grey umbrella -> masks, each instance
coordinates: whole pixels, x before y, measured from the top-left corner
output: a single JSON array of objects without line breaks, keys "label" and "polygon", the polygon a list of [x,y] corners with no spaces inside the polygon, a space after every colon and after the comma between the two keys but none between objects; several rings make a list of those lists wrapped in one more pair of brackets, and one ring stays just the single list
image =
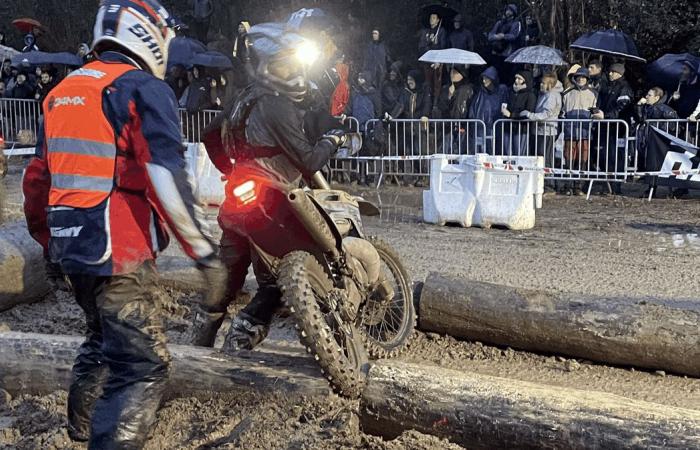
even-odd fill
[{"label": "grey umbrella", "polygon": [[451,64],[468,65],[485,65],[486,63],[479,54],[460,49],[450,48],[452,49],[436,50],[430,50],[420,57],[419,61],[429,63]]},{"label": "grey umbrella", "polygon": [[559,50],[549,47],[541,45],[519,48],[505,60],[507,62],[517,64],[549,65],[560,66],[567,64],[562,54]]}]

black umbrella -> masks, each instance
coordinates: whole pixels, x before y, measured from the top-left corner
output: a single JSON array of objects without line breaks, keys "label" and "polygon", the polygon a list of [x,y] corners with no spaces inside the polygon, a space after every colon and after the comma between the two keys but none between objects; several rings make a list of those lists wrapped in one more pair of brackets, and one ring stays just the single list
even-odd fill
[{"label": "black umbrella", "polygon": [[633,40],[626,34],[618,30],[600,30],[585,34],[577,39],[570,47],[570,48],[603,55],[640,62],[647,62],[644,58],[640,57],[636,46]]},{"label": "black umbrella", "polygon": [[73,53],[65,52],[53,53],[37,51],[31,51],[33,52],[21,53],[16,55],[11,58],[11,63],[13,67],[32,66],[37,66],[53,64],[58,65],[74,66],[77,67],[83,65],[83,59]]},{"label": "black umbrella", "polygon": [[184,37],[175,37],[171,42],[169,48],[168,65],[168,69],[176,65],[181,65],[187,67],[192,65],[192,60],[196,54],[206,52],[207,48],[203,43],[195,39]]},{"label": "black umbrella", "polygon": [[681,54],[666,54],[661,57],[647,66],[647,76],[648,80],[661,86],[675,88],[680,80],[683,70],[683,66],[687,65],[691,67],[694,72],[698,72],[700,65],[700,58],[689,53]]},{"label": "black umbrella", "polygon": [[430,27],[429,21],[431,14],[437,14],[441,21],[441,25],[443,28],[450,27],[455,16],[458,14],[457,11],[447,6],[439,4],[433,4],[421,8],[419,13],[422,26],[426,28]]},{"label": "black umbrella", "polygon": [[195,65],[212,68],[225,69],[229,69],[233,68],[232,62],[227,56],[222,53],[214,51],[206,51],[208,52],[199,53],[194,56],[191,61],[189,65]]}]

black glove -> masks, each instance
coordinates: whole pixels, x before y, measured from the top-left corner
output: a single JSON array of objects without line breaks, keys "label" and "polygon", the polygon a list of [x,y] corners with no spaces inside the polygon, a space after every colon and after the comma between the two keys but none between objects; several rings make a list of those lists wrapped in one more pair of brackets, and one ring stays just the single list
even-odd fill
[{"label": "black glove", "polygon": [[51,292],[63,291],[64,292],[70,292],[71,290],[70,284],[66,277],[63,273],[59,264],[51,262],[49,259],[45,259],[45,272],[48,284]]},{"label": "black glove", "polygon": [[345,131],[338,129],[334,129],[327,132],[322,138],[329,141],[337,148],[342,147],[345,143],[347,139],[347,136]]},{"label": "black glove", "polygon": [[228,273],[224,265],[215,253],[209,256],[198,260],[196,266],[201,272],[205,279],[207,290],[204,303],[206,308],[215,308],[221,305],[227,289]]}]

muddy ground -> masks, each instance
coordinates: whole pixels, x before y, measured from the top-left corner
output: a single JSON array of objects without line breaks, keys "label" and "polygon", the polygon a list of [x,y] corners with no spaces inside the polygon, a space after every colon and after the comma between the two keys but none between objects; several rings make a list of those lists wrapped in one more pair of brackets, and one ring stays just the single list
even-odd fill
[{"label": "muddy ground", "polygon": [[[365,221],[369,232],[389,241],[401,254],[415,281],[422,281],[430,271],[521,287],[607,295],[628,295],[697,298],[696,273],[700,258],[700,200],[656,199],[649,203],[639,198],[643,188],[626,186],[624,197],[594,197],[590,202],[581,197],[547,196],[534,229],[522,232],[496,229],[437,227],[420,223],[420,189],[386,186],[380,192],[361,190],[382,206],[382,217]],[[207,400],[188,398],[167,401],[160,413],[147,448],[344,449],[410,449],[461,448],[428,436],[410,432],[389,443],[363,433],[359,428],[356,413],[357,403],[337,398],[291,398],[250,394],[246,396],[220,396]],[[450,337],[419,333],[404,360],[547,384],[613,393],[632,398],[700,410],[700,380],[627,368],[611,367],[584,361],[494,347],[475,342],[460,342]],[[65,431],[65,391],[46,396],[9,399],[0,394],[0,448],[84,448],[69,441]],[[0,328],[47,333],[81,334],[83,327],[81,314],[68,295],[54,300],[21,307],[0,314]],[[166,289],[163,297],[169,304],[168,335],[173,342],[183,342],[191,304],[199,294]],[[15,166],[6,181],[5,218],[19,216],[19,169]],[[280,320],[271,333],[269,346],[281,342],[293,348],[296,344],[288,320]]]}]

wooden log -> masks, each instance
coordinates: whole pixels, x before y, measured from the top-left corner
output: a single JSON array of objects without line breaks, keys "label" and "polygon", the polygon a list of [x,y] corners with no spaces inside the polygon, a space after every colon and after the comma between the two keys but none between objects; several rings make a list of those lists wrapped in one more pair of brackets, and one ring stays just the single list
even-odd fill
[{"label": "wooden log", "polygon": [[48,292],[49,288],[45,278],[43,253],[40,245],[32,239],[27,230],[25,222],[14,222],[0,226],[0,312],[9,309],[19,304],[31,303],[43,299]]},{"label": "wooden log", "polygon": [[673,407],[630,399],[606,393],[569,389],[420,365],[388,361],[383,361],[371,367],[360,405],[360,418],[362,430],[391,440],[407,430],[416,430],[441,437],[471,449],[517,448],[522,449],[555,449],[670,448],[687,449],[700,447],[700,411]]},{"label": "wooden log", "polygon": [[612,364],[664,370],[700,378],[700,300],[682,300],[643,298],[598,297],[568,294],[553,294],[446,277],[432,272],[426,281],[421,293],[419,308],[419,324],[421,329],[471,340],[537,352],[560,354]]},{"label": "wooden log", "polygon": [[[279,354],[256,352],[244,352],[235,356],[225,356],[213,349],[178,345],[168,345],[173,361],[172,371],[167,390],[167,396],[207,396],[217,392],[225,393],[238,390],[279,391],[309,395],[327,395],[332,391],[328,383],[321,375],[320,370],[313,358],[302,355]],[[67,389],[70,383],[71,369],[79,347],[83,341],[83,337],[12,332],[0,332],[0,387],[13,395],[20,393],[45,394],[60,389]]]}]

